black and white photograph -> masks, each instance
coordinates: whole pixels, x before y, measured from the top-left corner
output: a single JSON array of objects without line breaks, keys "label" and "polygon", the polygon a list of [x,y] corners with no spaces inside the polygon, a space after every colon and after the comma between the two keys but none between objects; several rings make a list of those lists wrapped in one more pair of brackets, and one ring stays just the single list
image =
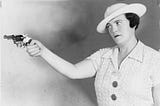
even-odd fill
[{"label": "black and white photograph", "polygon": [[1,41],[0,48],[1,60],[0,87],[0,106],[160,106],[160,0],[0,0],[0,27]]}]

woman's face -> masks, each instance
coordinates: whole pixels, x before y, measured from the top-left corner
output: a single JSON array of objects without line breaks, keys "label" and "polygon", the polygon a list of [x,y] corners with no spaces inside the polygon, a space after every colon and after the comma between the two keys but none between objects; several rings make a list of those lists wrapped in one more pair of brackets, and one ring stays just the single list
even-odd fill
[{"label": "woman's face", "polygon": [[129,24],[129,20],[127,19],[126,18],[124,14],[123,14],[121,15],[120,15],[110,21],[109,22],[106,27],[107,27],[108,30],[110,35],[117,45],[124,44],[125,44],[131,40],[132,37],[133,39],[135,29],[130,27]]}]

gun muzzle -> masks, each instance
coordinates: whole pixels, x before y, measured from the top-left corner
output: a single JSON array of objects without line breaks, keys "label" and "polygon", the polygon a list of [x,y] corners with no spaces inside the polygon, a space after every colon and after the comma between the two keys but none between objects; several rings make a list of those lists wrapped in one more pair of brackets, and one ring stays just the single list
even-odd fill
[{"label": "gun muzzle", "polygon": [[11,39],[15,41],[23,41],[24,37],[23,35],[4,35],[4,39],[10,40]]}]

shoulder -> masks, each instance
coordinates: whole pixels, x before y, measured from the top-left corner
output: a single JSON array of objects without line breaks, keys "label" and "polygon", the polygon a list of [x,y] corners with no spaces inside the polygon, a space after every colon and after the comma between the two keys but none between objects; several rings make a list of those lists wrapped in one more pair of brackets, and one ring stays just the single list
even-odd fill
[{"label": "shoulder", "polygon": [[108,47],[106,48],[102,48],[90,55],[89,58],[96,59],[100,58],[99,59],[102,57],[106,56],[107,54],[111,54],[111,53],[113,49],[113,47]]},{"label": "shoulder", "polygon": [[160,52],[150,47],[145,45],[144,48],[144,54],[145,58],[148,58],[145,60],[149,61],[150,64],[154,67],[160,68]]},{"label": "shoulder", "polygon": [[99,49],[99,51],[102,56],[112,51],[113,50],[113,46],[112,49],[110,46],[109,48],[105,48]]},{"label": "shoulder", "polygon": [[149,57],[153,59],[151,60],[159,60],[160,62],[160,52],[150,47],[145,45],[144,48],[144,53]]},{"label": "shoulder", "polygon": [[106,58],[112,55],[115,48],[117,48],[117,46],[113,46],[115,47],[111,47],[99,49],[99,52],[98,50],[100,57],[105,57]]}]

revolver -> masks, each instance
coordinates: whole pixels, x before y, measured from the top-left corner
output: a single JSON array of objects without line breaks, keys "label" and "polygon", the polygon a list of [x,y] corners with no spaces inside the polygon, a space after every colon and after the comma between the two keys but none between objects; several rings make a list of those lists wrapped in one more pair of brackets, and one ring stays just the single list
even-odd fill
[{"label": "revolver", "polygon": [[21,47],[25,47],[31,43],[32,39],[25,34],[23,35],[16,35],[12,34],[14,35],[4,35],[4,39],[11,40],[12,40],[15,45],[16,43],[17,48],[19,45]]}]

